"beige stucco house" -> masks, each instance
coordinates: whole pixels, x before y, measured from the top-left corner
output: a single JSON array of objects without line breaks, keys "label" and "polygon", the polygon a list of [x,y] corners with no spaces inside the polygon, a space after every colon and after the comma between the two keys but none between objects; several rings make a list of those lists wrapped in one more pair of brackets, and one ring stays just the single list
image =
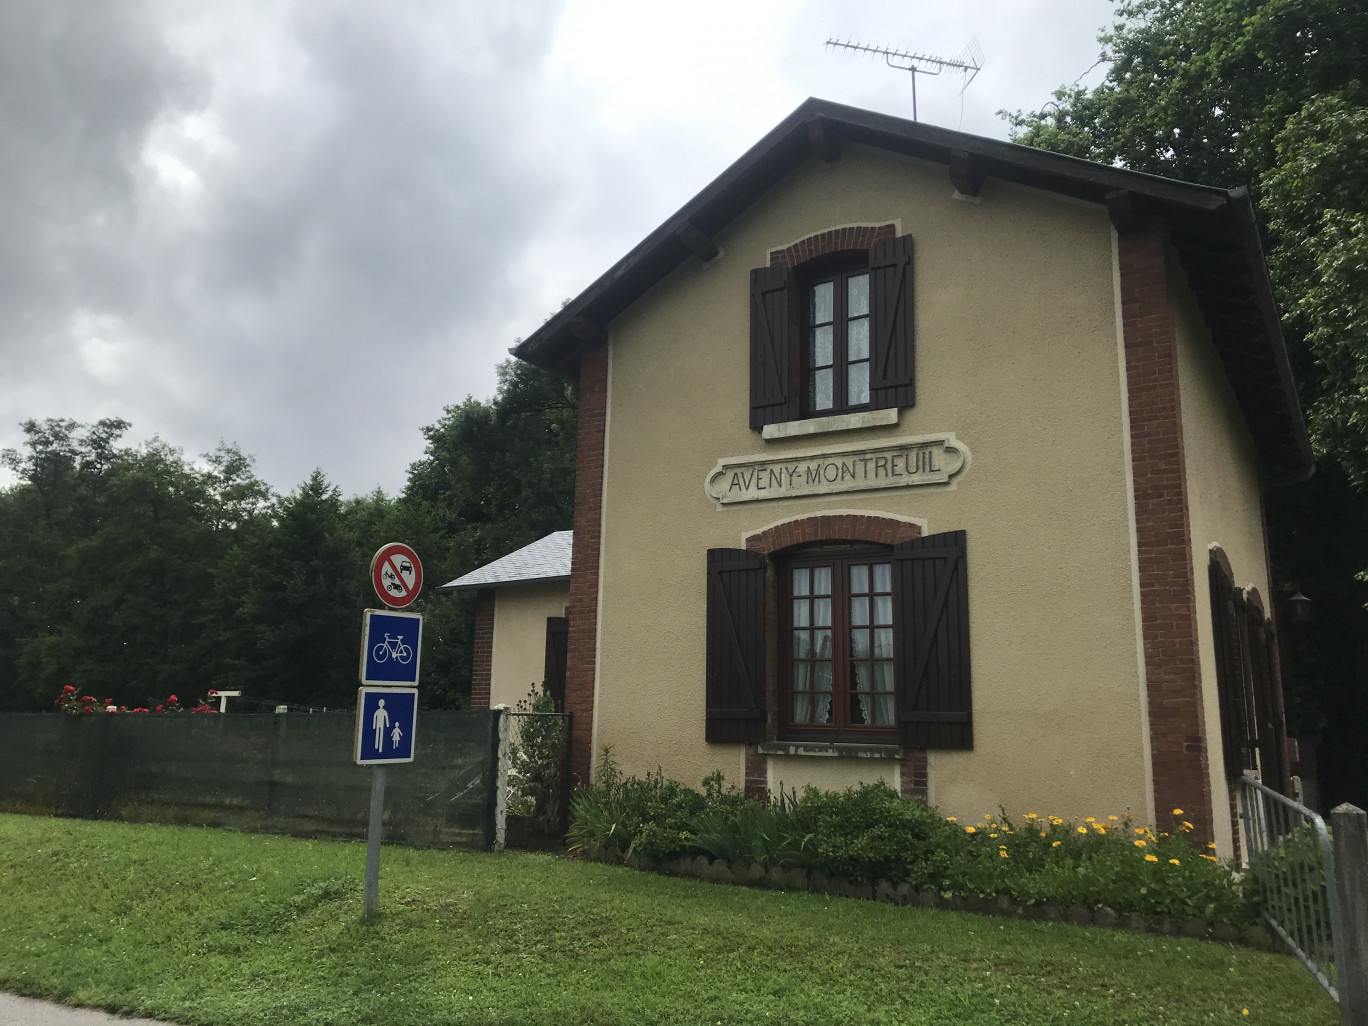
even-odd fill
[{"label": "beige stucco house", "polygon": [[569,614],[564,703],[573,716],[573,764],[584,778],[602,745],[628,773],[655,771],[694,784],[718,768],[752,793],[879,780],[961,818],[999,809],[1078,816],[1123,812],[1166,828],[1173,807],[1231,855],[1233,780],[1250,770],[1283,787],[1287,771],[1263,513],[1265,491],[1308,476],[1312,462],[1248,196],[1241,192],[1171,181],[810,99],[513,352],[578,380],[581,405],[572,558],[566,575],[525,582],[484,579],[484,701],[507,701],[544,660],[547,619]]}]

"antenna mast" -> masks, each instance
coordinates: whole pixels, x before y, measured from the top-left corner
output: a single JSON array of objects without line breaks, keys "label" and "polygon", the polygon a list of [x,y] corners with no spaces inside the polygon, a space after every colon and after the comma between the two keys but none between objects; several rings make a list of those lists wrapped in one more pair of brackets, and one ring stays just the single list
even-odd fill
[{"label": "antenna mast", "polygon": [[918,73],[934,76],[938,75],[948,68],[958,70],[966,79],[960,94],[966,90],[983,66],[983,56],[977,38],[973,38],[959,59],[947,59],[929,55],[828,38],[825,45],[884,57],[886,64],[894,69],[908,71],[911,77],[913,108],[913,121],[917,120],[917,100],[916,83]]}]

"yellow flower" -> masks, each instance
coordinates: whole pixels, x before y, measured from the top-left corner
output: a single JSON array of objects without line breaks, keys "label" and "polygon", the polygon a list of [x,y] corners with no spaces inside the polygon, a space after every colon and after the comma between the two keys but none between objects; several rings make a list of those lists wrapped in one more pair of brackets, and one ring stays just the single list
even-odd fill
[{"label": "yellow flower", "polygon": [[1145,847],[1147,843],[1144,839],[1138,839],[1133,841],[1134,846],[1141,847]]},{"label": "yellow flower", "polygon": [[1108,818],[1111,821],[1117,821],[1118,817],[1115,815],[1109,815]]},{"label": "yellow flower", "polygon": [[1009,857],[1008,852],[1004,849],[1000,849],[1000,857],[1005,859]]},{"label": "yellow flower", "polygon": [[1185,833],[1194,829],[1193,824],[1187,821],[1183,821],[1180,825],[1180,830],[1181,828]]},{"label": "yellow flower", "polygon": [[1243,1016],[1247,1016],[1251,1013],[1249,1013],[1249,1009],[1247,1007],[1242,1009],[1242,1014]]},{"label": "yellow flower", "polygon": [[1077,832],[1081,834],[1087,834],[1088,832],[1087,827],[1078,827]]},{"label": "yellow flower", "polygon": [[969,826],[964,829],[967,834],[972,834],[976,832],[976,828],[973,826]]},{"label": "yellow flower", "polygon": [[1169,865],[1179,866],[1181,861],[1175,858],[1173,858],[1169,860]]},{"label": "yellow flower", "polygon": [[1061,818],[1052,815],[1048,817],[1049,821],[1052,825],[1062,825],[1063,821]]},{"label": "yellow flower", "polygon": [[1216,848],[1217,846],[1215,842],[1208,842],[1207,847],[1210,848]]},{"label": "yellow flower", "polygon": [[1033,813],[1026,813],[1023,818],[1027,820],[1032,820],[1038,818],[1037,814]]},{"label": "yellow flower", "polygon": [[1146,833],[1146,828],[1142,827],[1138,827],[1140,828],[1135,828],[1135,833],[1142,835]]},{"label": "yellow flower", "polygon": [[1090,816],[1085,818],[1085,822],[1087,823],[1091,823],[1095,822],[1095,818]]},{"label": "yellow flower", "polygon": [[1199,857],[1213,863],[1217,863],[1219,861],[1216,857],[1208,855],[1202,854]]},{"label": "yellow flower", "polygon": [[1143,859],[1147,862],[1158,862],[1158,857],[1152,854],[1146,854]]},{"label": "yellow flower", "polygon": [[946,821],[952,823],[957,822],[957,818],[952,816],[951,817],[947,817]]},{"label": "yellow flower", "polygon": [[1060,846],[1062,842],[1058,840],[1054,840],[1056,841],[1052,842],[1052,847],[1056,847]]},{"label": "yellow flower", "polygon": [[1180,808],[1174,808],[1172,811],[1172,815],[1177,816],[1183,815],[1183,810]]},{"label": "yellow flower", "polygon": [[990,833],[990,838],[994,838],[994,839],[998,837],[998,833]]}]

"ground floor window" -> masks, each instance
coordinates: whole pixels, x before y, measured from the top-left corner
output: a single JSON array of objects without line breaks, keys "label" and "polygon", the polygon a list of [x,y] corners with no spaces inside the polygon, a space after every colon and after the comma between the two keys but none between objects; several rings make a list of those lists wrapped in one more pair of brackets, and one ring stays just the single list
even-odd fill
[{"label": "ground floor window", "polygon": [[799,734],[817,729],[893,733],[895,728],[894,649],[894,604],[892,563],[888,551],[841,553],[814,551],[790,559],[785,571],[786,665],[782,676],[786,693],[782,703],[785,727]]}]

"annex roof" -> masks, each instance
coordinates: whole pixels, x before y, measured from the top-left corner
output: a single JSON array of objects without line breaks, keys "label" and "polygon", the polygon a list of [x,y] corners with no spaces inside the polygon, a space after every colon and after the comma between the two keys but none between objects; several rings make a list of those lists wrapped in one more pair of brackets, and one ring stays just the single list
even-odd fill
[{"label": "annex roof", "polygon": [[471,590],[510,584],[521,584],[569,579],[571,567],[572,530],[553,533],[441,586],[438,590],[447,591]]},{"label": "annex roof", "polygon": [[711,238],[811,153],[835,161],[844,142],[870,146],[946,165],[952,183],[962,192],[976,193],[986,179],[1001,179],[1098,203],[1107,208],[1118,231],[1127,232],[1153,216],[1164,220],[1261,456],[1286,481],[1310,476],[1313,459],[1248,192],[1182,182],[810,98],[599,278],[510,352],[520,358],[575,379],[582,347],[603,342],[608,324],[670,271],[693,256],[708,261],[718,252]]}]

